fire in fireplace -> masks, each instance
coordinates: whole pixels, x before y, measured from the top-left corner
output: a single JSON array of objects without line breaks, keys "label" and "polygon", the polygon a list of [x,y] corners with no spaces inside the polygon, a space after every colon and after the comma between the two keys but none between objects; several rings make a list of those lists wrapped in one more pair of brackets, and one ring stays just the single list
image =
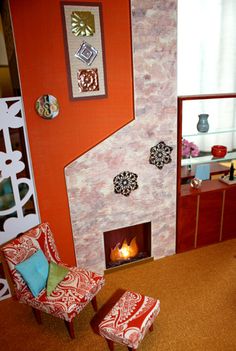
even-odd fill
[{"label": "fire in fireplace", "polygon": [[120,248],[120,243],[116,244],[115,249],[111,248],[110,260],[113,262],[122,260],[126,260],[134,257],[137,256],[139,250],[138,247],[136,240],[136,237],[134,237],[131,241],[129,245],[128,244],[126,238]]},{"label": "fire in fireplace", "polygon": [[149,222],[128,227],[116,229],[108,232],[104,232],[104,243],[105,251],[106,267],[107,269],[142,259],[147,258],[151,256],[151,223]]}]

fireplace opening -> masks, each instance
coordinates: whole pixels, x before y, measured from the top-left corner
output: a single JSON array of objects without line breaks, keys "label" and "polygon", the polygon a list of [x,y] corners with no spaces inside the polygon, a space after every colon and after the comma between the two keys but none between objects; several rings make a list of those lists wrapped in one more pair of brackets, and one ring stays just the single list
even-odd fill
[{"label": "fireplace opening", "polygon": [[119,266],[125,264],[137,261],[143,259],[151,257],[151,222],[144,223],[127,227],[115,229],[110,231],[104,232],[104,241],[105,255],[106,267],[107,269]]}]

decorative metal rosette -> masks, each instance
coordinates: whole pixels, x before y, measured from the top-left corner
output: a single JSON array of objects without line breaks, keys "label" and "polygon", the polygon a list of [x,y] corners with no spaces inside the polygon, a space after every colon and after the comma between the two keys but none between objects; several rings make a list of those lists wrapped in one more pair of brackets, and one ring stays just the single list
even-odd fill
[{"label": "decorative metal rosette", "polygon": [[134,173],[128,171],[124,171],[115,176],[113,180],[114,188],[114,192],[118,194],[121,194],[125,196],[129,196],[130,192],[138,188],[138,184],[137,181],[138,175]]},{"label": "decorative metal rosette", "polygon": [[149,163],[155,165],[157,168],[162,169],[164,165],[170,163],[172,160],[170,155],[173,149],[172,147],[165,144],[165,142],[161,141],[155,146],[150,149],[150,154]]}]

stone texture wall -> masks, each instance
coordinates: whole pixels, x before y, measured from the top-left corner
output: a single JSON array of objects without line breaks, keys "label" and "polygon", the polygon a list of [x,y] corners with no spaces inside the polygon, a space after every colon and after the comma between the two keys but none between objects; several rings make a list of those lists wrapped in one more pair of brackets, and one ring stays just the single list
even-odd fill
[{"label": "stone texture wall", "polygon": [[[176,227],[176,158],[177,126],[176,59],[176,0],[132,0],[132,27],[135,100],[135,120],[89,151],[74,161],[65,169],[65,173],[71,216],[76,258],[78,265],[101,273],[105,268],[105,260],[103,238],[103,232],[140,223],[151,221],[152,233],[152,255],[155,259],[175,253]],[[127,197],[114,192],[113,178],[122,171],[129,171],[138,174],[138,188]],[[174,149],[171,154],[172,162],[164,166],[162,170],[153,165],[149,164],[150,148],[162,140]]]}]

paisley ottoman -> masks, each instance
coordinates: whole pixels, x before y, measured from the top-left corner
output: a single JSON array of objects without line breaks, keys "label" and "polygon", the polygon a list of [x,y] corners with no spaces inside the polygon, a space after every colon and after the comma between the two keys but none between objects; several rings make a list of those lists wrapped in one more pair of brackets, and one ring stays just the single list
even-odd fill
[{"label": "paisley ottoman", "polygon": [[151,331],[153,330],[153,323],[160,310],[160,301],[153,298],[129,291],[126,291],[117,302],[101,322],[99,325],[99,331],[100,335],[106,338],[110,351],[114,351],[114,346],[113,342],[115,342],[126,345],[129,351],[133,351],[137,349],[140,343],[144,337],[148,329]]}]

